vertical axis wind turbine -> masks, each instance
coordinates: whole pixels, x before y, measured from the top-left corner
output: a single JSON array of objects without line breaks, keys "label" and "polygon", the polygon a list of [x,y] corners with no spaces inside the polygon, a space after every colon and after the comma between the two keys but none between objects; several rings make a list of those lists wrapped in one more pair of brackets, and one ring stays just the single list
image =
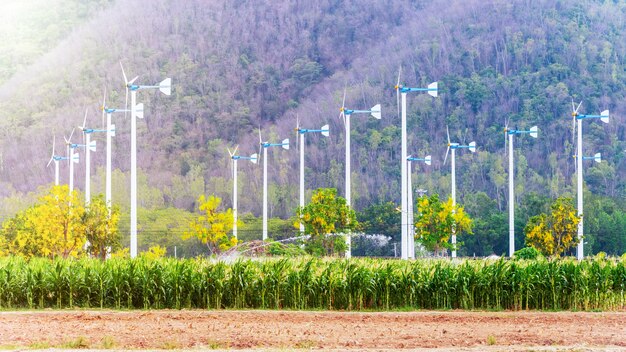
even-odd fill
[{"label": "vertical axis wind turbine", "polygon": [[[106,151],[105,194],[105,202],[110,216],[111,212],[112,198],[111,184],[112,170],[111,171],[112,157],[112,142],[111,138],[115,136],[115,124],[111,123],[113,113],[127,112],[130,110],[124,109],[119,109],[111,108],[106,106],[106,88],[103,95],[103,99],[101,107],[103,120],[106,113],[106,143],[107,147]],[[141,119],[143,117],[143,107],[141,103],[141,108],[137,113]]]},{"label": "vertical axis wind turbine", "polygon": [[136,93],[138,90],[157,89],[167,96],[171,95],[171,78],[166,78],[157,85],[135,85],[134,82],[138,79],[138,75],[129,81],[126,75],[121,62],[120,61],[126,90],[126,96],[125,109],[127,109],[128,99],[128,91],[131,90],[131,181],[131,185],[130,206],[131,210],[130,219],[130,257],[134,259],[137,255],[137,167],[137,161],[136,122],[136,118],[143,118],[143,104],[136,104]]},{"label": "vertical axis wind turbine", "polygon": [[408,259],[408,228],[410,225],[408,222],[408,193],[407,184],[408,173],[406,159],[407,161],[407,119],[406,114],[407,106],[406,97],[408,92],[426,92],[433,97],[438,97],[438,82],[432,82],[425,88],[418,88],[406,87],[400,84],[401,69],[400,67],[398,74],[397,82],[395,87],[397,98],[398,115],[400,115],[400,99],[402,108],[401,111],[401,229],[402,233],[401,240],[401,259]]},{"label": "vertical axis wind turbine", "polygon": [[[584,257],[583,228],[583,185],[582,162],[585,157],[582,157],[583,153],[582,146],[582,119],[599,119],[605,123],[609,123],[609,110],[605,110],[600,113],[600,115],[589,115],[579,114],[578,112],[582,104],[582,100],[576,108],[572,99],[573,134],[577,128],[577,148],[576,157],[577,179],[577,212],[580,219],[577,231],[578,244],[577,249],[577,259],[581,261]],[[596,154],[598,163],[601,159],[598,153]],[[574,122],[578,122],[575,125]]]},{"label": "vertical axis wind turbine", "polygon": [[238,193],[237,170],[237,161],[241,159],[244,160],[249,160],[256,165],[258,159],[258,155],[256,153],[251,155],[250,157],[236,155],[238,149],[237,145],[232,152],[227,148],[229,154],[232,161],[232,169],[234,182],[233,183],[233,215],[234,219],[233,226],[233,236],[238,239],[238,230],[237,226],[238,218],[238,208],[237,197]]},{"label": "vertical axis wind turbine", "polygon": [[66,160],[70,159],[69,158],[68,156],[63,157],[55,154],[55,136],[53,136],[53,145],[51,157],[49,161],[46,166],[48,168],[53,161],[55,165],[55,186],[59,186],[59,161]]},{"label": "vertical axis wind turbine", "polygon": [[[299,135],[299,143],[300,161],[300,167],[299,190],[299,204],[300,208],[303,208],[305,204],[304,197],[304,154],[305,142],[304,137],[306,133],[320,133],[327,138],[329,135],[329,125],[327,124],[321,127],[321,129],[306,129],[300,128],[299,119],[298,117],[297,122],[296,131]],[[300,221],[299,227],[301,235],[304,235],[304,224]]]},{"label": "vertical axis wind turbine", "polygon": [[414,206],[413,202],[412,179],[411,175],[412,163],[414,161],[419,161],[423,162],[427,165],[431,165],[432,159],[431,155],[421,158],[414,157],[410,155],[407,157],[408,179],[407,178],[408,186],[408,195],[407,199],[408,207],[408,222],[409,226],[408,237],[408,258],[415,259],[415,253],[414,222]]},{"label": "vertical axis wind turbine", "polygon": [[280,143],[275,143],[263,142],[260,129],[259,130],[259,139],[260,149],[259,154],[262,155],[263,163],[263,207],[262,238],[264,242],[268,237],[268,226],[267,222],[268,220],[267,197],[267,148],[279,146],[286,150],[289,150],[289,138],[285,139]]},{"label": "vertical axis wind turbine", "polygon": [[96,132],[96,130],[87,128],[85,127],[86,123],[86,119],[88,114],[88,110],[86,110],[84,118],[83,125],[78,127],[83,133],[85,152],[85,205],[89,205],[91,196],[90,189],[90,151],[96,152],[96,141],[91,141],[90,139],[91,133]]},{"label": "vertical axis wind turbine", "polygon": [[515,199],[514,192],[514,169],[513,136],[517,134],[530,134],[530,137],[537,138],[538,134],[538,129],[536,125],[527,130],[523,130],[509,129],[507,123],[504,130],[505,134],[505,151],[506,153],[507,135],[508,135],[509,173],[508,177],[509,185],[509,257],[513,257],[515,251],[514,218]]},{"label": "vertical axis wind turbine", "polygon": [[[447,160],[448,154],[451,149],[451,185],[452,211],[454,215],[456,211],[456,186],[455,163],[455,153],[456,149],[461,149],[468,148],[473,154],[476,150],[476,143],[474,140],[467,145],[462,145],[458,143],[451,143],[450,138],[448,126],[446,126],[447,138],[447,147],[446,154],[444,160],[444,166]],[[456,249],[456,235],[455,226],[453,223],[452,233],[452,237],[451,235],[453,249],[452,250],[452,258],[455,258],[457,256]]]},{"label": "vertical axis wind turbine", "polygon": [[[382,116],[381,111],[381,105],[379,104],[374,105],[370,110],[353,110],[345,108],[346,89],[344,88],[343,100],[342,101],[342,106],[340,110],[340,116],[343,120],[345,128],[345,197],[347,206],[352,208],[351,197],[351,172],[350,147],[351,149],[350,140],[350,118],[352,114],[368,114],[375,118],[380,120]],[[346,259],[351,257],[351,238],[349,233],[346,239],[347,250],[345,255]]]}]

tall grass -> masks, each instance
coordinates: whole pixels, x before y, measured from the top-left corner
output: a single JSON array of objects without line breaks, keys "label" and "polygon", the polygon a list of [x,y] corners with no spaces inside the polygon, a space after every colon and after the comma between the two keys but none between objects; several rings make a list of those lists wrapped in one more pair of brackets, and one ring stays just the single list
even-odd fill
[{"label": "tall grass", "polygon": [[230,263],[200,259],[181,260],[171,259],[115,259],[104,262],[89,259],[71,260],[24,259],[17,257],[0,258],[0,309],[32,308],[86,308],[95,307],[120,309],[203,308],[216,309],[225,308],[378,310],[403,309],[459,309],[622,310],[626,308],[626,262],[612,259],[576,261],[571,259],[544,261],[519,261],[431,260],[401,261],[374,259],[321,259],[313,258],[291,259],[241,260]]}]

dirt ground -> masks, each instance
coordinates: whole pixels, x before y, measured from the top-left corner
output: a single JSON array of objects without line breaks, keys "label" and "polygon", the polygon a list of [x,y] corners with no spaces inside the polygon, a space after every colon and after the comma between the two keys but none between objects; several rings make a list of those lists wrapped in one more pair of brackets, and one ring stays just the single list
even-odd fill
[{"label": "dirt ground", "polygon": [[481,312],[441,311],[372,313],[352,312],[243,311],[162,310],[152,311],[51,311],[36,311],[0,312],[0,349],[46,348],[135,349],[259,349],[290,350],[294,349],[369,350],[426,349],[484,351],[588,351],[626,350],[626,312],[588,313],[560,312],[556,313],[534,312]]}]

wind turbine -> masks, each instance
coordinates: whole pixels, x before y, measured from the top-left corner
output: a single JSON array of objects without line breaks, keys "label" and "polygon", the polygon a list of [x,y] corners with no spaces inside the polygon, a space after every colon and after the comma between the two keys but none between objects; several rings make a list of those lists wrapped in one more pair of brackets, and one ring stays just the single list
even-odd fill
[{"label": "wind turbine", "polygon": [[289,150],[289,138],[285,139],[280,143],[275,143],[263,142],[260,129],[259,130],[259,137],[260,149],[259,154],[263,155],[262,156],[263,162],[263,219],[262,238],[264,242],[268,237],[268,227],[267,223],[268,219],[267,198],[267,148],[279,146],[286,150]]},{"label": "wind turbine", "polygon": [[[456,188],[455,165],[455,153],[456,149],[461,149],[468,148],[473,154],[476,150],[476,143],[474,140],[467,145],[462,145],[458,143],[451,143],[449,133],[448,126],[446,126],[447,138],[448,141],[446,153],[444,160],[444,166],[447,160],[448,154],[451,149],[451,184],[452,210],[453,214],[455,213],[456,201]],[[452,257],[455,258],[456,256],[456,240],[455,227],[453,224],[452,235],[452,243],[453,247],[452,252]]]},{"label": "wind turbine", "polygon": [[136,93],[138,90],[157,89],[167,96],[171,95],[171,78],[166,78],[157,85],[135,85],[134,82],[138,79],[138,75],[129,81],[126,75],[121,62],[120,61],[126,90],[126,108],[127,110],[128,96],[129,89],[131,93],[131,181],[131,185],[130,206],[131,210],[130,219],[130,254],[131,258],[135,258],[137,254],[137,165],[136,118],[143,118],[143,104],[136,105]]},{"label": "wind turbine", "polygon": [[[583,226],[583,185],[582,162],[585,157],[576,157],[577,179],[577,210],[580,220],[577,231],[578,236],[577,257],[578,261],[584,259]],[[579,114],[578,112],[582,104],[582,100],[576,108],[572,99],[572,112],[573,122],[576,121],[576,128],[573,129],[573,134],[577,128],[577,151],[576,156],[582,156],[582,119],[599,119],[605,123],[609,123],[609,110],[605,110],[600,113],[600,115],[589,115]],[[599,154],[595,154],[598,156],[597,162],[601,160]]]},{"label": "wind turbine", "polygon": [[238,196],[237,185],[238,187],[237,178],[237,161],[241,159],[244,160],[249,160],[253,163],[256,164],[258,160],[258,156],[256,153],[251,155],[250,157],[236,155],[238,149],[238,145],[231,153],[231,150],[227,148],[227,149],[232,161],[232,169],[234,181],[233,184],[233,214],[234,218],[233,229],[233,237],[238,238],[237,229],[238,213],[237,194]]},{"label": "wind turbine", "polygon": [[507,135],[508,135],[509,173],[509,239],[509,257],[513,257],[515,251],[514,220],[514,209],[515,205],[514,190],[514,164],[513,157],[514,159],[513,146],[513,136],[517,134],[530,134],[530,137],[537,138],[538,134],[538,129],[536,125],[527,130],[523,130],[509,129],[507,124],[504,129],[505,135],[505,152],[506,150]]},{"label": "wind turbine", "polygon": [[408,226],[410,226],[408,222],[408,193],[407,184],[408,173],[406,159],[407,161],[407,123],[406,112],[407,108],[406,97],[408,92],[425,92],[434,97],[438,97],[438,82],[432,82],[425,88],[418,88],[406,87],[400,84],[401,69],[399,69],[397,83],[394,87],[396,91],[397,99],[398,115],[400,115],[400,99],[402,104],[401,115],[401,188],[401,229],[402,233],[401,240],[401,255],[402,259],[408,259]]},{"label": "wind turbine", "polygon": [[412,165],[412,161],[419,161],[423,162],[427,165],[431,165],[432,159],[431,155],[421,158],[414,157],[410,155],[407,157],[408,179],[408,200],[407,198],[408,206],[408,220],[409,228],[408,235],[409,239],[407,245],[408,243],[408,258],[415,259],[414,222],[414,206],[413,202],[412,179],[411,175]]},{"label": "wind turbine", "polygon": [[[105,200],[110,216],[112,200],[111,181],[112,173],[111,169],[112,159],[112,152],[111,150],[112,142],[111,138],[115,136],[115,125],[111,123],[113,113],[129,112],[131,110],[125,109],[121,109],[111,108],[106,106],[106,88],[103,95],[103,99],[101,107],[103,120],[106,113],[106,133],[106,143],[107,147],[106,152]],[[137,104],[136,113],[139,118],[143,118],[143,104]]]},{"label": "wind turbine", "polygon": [[66,160],[70,158],[66,156],[60,156],[55,154],[55,136],[53,136],[53,145],[51,157],[49,161],[46,166],[48,168],[53,161],[55,165],[55,186],[59,186],[59,161]]},{"label": "wind turbine", "polygon": [[[353,110],[345,108],[346,89],[345,88],[342,102],[342,106],[340,110],[340,115],[343,119],[345,128],[345,160],[346,158],[345,167],[345,192],[346,204],[350,207],[352,206],[351,201],[351,179],[350,140],[350,118],[352,114],[368,114],[375,118],[380,120],[382,116],[381,113],[381,105],[377,104],[368,110]],[[346,238],[346,242],[347,248],[345,256],[347,258],[351,258],[351,238],[349,234]]]},{"label": "wind turbine", "polygon": [[69,137],[64,139],[66,144],[69,166],[69,190],[70,196],[73,191],[74,187],[74,164],[79,162],[79,154],[74,151],[79,145],[71,143],[71,139],[75,130],[73,129]]},{"label": "wind turbine", "polygon": [[86,110],[84,118],[83,125],[77,128],[83,132],[85,151],[85,203],[87,206],[90,202],[90,153],[91,151],[96,152],[96,141],[91,141],[90,139],[91,133],[95,132],[98,130],[90,129],[85,127],[86,123],[86,119],[88,114],[88,110]]},{"label": "wind turbine", "polygon": [[[329,125],[327,124],[316,130],[314,129],[306,129],[300,128],[299,119],[297,119],[297,126],[295,130],[299,135],[300,166],[299,193],[299,204],[300,208],[303,208],[305,203],[304,198],[304,150],[305,144],[304,137],[306,133],[320,133],[327,138],[329,135]],[[304,224],[300,221],[300,231],[303,236],[304,233]]]}]

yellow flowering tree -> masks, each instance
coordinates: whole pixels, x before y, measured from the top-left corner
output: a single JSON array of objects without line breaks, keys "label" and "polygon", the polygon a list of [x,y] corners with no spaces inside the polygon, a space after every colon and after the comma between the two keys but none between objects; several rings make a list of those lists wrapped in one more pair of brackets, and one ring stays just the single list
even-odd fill
[{"label": "yellow flowering tree", "polygon": [[105,260],[108,254],[120,249],[120,237],[118,232],[119,210],[118,206],[113,206],[110,215],[105,199],[100,195],[92,199],[88,207],[84,212],[82,220],[85,227],[85,234],[89,243],[87,250],[91,256]]},{"label": "yellow flowering tree", "polygon": [[183,234],[183,239],[197,238],[206,245],[210,255],[217,254],[227,250],[238,243],[237,239],[233,236],[227,235],[233,228],[233,224],[234,218],[232,209],[228,209],[223,212],[217,211],[222,201],[219,197],[212,196],[206,197],[202,194],[198,199],[199,209],[201,214],[189,224],[189,230]]},{"label": "yellow flowering tree", "polygon": [[37,204],[19,213],[13,218],[6,220],[2,226],[2,235],[7,245],[6,253],[21,255],[28,257],[37,256],[54,258],[55,257],[75,257],[84,254],[83,247],[86,240],[84,224],[82,220],[85,210],[82,205],[83,201],[76,191],[69,195],[69,189],[67,185],[55,186],[46,194],[40,197]]},{"label": "yellow flowering tree", "polygon": [[[446,202],[442,202],[439,198],[438,193],[433,195],[420,197],[417,201],[417,213],[415,217],[415,235],[426,248],[438,255],[442,254],[446,249],[455,249],[449,240],[453,230],[457,235],[466,234],[472,234],[472,221],[462,206],[457,205],[453,207],[451,198]],[[456,250],[463,243],[458,242]]]},{"label": "yellow flowering tree", "polygon": [[527,245],[536,249],[546,256],[559,256],[569,249],[578,245],[577,230],[580,219],[577,215],[577,212],[573,205],[572,199],[568,198],[559,198],[551,205],[551,214],[541,214],[530,218],[524,230],[526,236],[525,240]]},{"label": "yellow flowering tree", "polygon": [[355,228],[358,224],[355,212],[347,204],[345,199],[337,196],[337,189],[327,188],[321,188],[316,190],[312,197],[311,202],[304,207],[297,208],[297,217],[303,222],[305,229],[305,233],[311,236],[305,247],[309,253],[320,255],[324,254],[328,255],[345,250],[345,240],[340,236],[329,236],[327,235],[345,232]]}]

